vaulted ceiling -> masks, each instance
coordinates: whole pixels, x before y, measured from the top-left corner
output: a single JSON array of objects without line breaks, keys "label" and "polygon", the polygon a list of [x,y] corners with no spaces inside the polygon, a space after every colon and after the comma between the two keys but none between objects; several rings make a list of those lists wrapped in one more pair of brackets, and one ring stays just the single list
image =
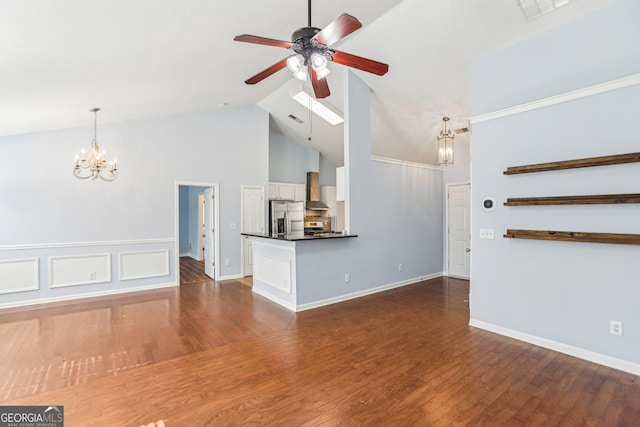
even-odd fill
[{"label": "vaulted ceiling", "polygon": [[[251,87],[242,81],[290,54],[287,50],[232,41],[235,35],[250,34],[289,41],[293,30],[307,25],[307,0],[57,0],[0,1],[0,136],[92,125],[91,107],[101,106],[100,123],[104,123],[250,104],[257,104],[271,113],[271,126],[297,142],[316,148],[335,163],[342,164],[342,125],[331,126],[309,113],[290,97],[304,86],[285,69]],[[470,114],[470,64],[476,59],[567,22],[606,4],[613,0],[577,0],[551,14],[526,22],[516,0],[341,0],[315,0],[312,9],[312,25],[322,28],[343,12],[360,19],[364,27],[332,46],[337,49],[390,64],[390,71],[382,77],[354,70],[372,89],[372,154],[405,160],[434,163],[436,138],[444,115],[451,117],[451,128],[467,126]],[[342,111],[344,65],[330,64],[331,73],[328,77],[332,95],[325,100]],[[289,119],[289,114],[299,117],[302,123]]]}]

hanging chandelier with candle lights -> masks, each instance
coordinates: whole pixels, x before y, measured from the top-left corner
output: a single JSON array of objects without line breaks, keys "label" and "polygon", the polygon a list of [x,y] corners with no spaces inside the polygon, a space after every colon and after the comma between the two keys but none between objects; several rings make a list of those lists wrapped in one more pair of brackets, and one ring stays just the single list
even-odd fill
[{"label": "hanging chandelier with candle lights", "polygon": [[441,130],[437,138],[438,142],[438,165],[445,166],[453,165],[453,158],[454,154],[453,147],[453,141],[455,137],[451,131],[452,130],[447,130],[447,122],[450,120],[449,117],[443,117],[444,126],[444,130]]},{"label": "hanging chandelier with candle lights", "polygon": [[75,159],[75,165],[73,173],[76,178],[81,179],[87,179],[96,180],[98,177],[105,181],[114,181],[118,176],[117,160],[107,161],[106,156],[106,151],[101,151],[97,139],[97,112],[101,109],[97,108],[89,110],[94,113],[94,136],[89,153],[82,149],[80,155],[76,154]]}]

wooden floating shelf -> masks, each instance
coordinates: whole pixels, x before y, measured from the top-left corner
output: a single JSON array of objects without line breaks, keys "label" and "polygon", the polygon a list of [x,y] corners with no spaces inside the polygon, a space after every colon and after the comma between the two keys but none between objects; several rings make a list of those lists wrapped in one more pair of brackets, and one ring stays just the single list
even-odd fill
[{"label": "wooden floating shelf", "polygon": [[640,194],[611,194],[607,195],[595,195],[573,196],[532,197],[522,198],[508,198],[503,206],[534,206],[557,205],[573,205],[596,204],[617,204],[640,203]]},{"label": "wooden floating shelf", "polygon": [[554,231],[532,230],[520,230],[508,229],[506,233],[503,237],[505,238],[545,240],[602,243],[617,244],[640,245],[640,234],[625,234],[603,233],[579,232]]},{"label": "wooden floating shelf", "polygon": [[578,168],[619,164],[640,162],[640,153],[625,154],[597,157],[553,162],[510,167],[502,173],[506,175],[529,173],[560,170]]}]

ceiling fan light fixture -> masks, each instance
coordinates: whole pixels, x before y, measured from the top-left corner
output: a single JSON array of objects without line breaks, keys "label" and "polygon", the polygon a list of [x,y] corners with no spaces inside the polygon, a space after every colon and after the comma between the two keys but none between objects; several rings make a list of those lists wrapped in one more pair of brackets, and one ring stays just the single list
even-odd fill
[{"label": "ceiling fan light fixture", "polygon": [[320,70],[316,70],[316,74],[319,80],[324,78],[331,72],[329,68],[327,67],[324,68]]},{"label": "ceiling fan light fixture", "polygon": [[304,65],[304,59],[302,55],[296,54],[288,57],[286,61],[288,69],[294,74],[298,72]]},{"label": "ceiling fan light fixture", "polygon": [[317,53],[313,53],[311,56],[311,62],[314,69],[317,72],[327,68],[328,60],[324,55]]}]

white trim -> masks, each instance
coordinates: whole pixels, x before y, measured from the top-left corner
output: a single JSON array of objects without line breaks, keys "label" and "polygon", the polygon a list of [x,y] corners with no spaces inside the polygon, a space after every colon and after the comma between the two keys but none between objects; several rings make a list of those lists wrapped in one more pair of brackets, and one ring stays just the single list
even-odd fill
[{"label": "white trim", "polygon": [[258,289],[253,286],[252,291],[253,292],[275,303],[282,306],[287,309],[294,312],[299,311],[296,306],[296,305],[291,303],[268,292],[263,289]]},{"label": "white trim", "polygon": [[[141,251],[137,251],[121,252],[118,254],[119,262],[119,280],[122,281],[142,279],[166,276],[170,275],[169,258],[169,249],[161,249],[163,250]],[[163,270],[157,272],[131,276],[125,276],[123,267],[126,256],[132,256],[146,254],[164,254],[165,256],[163,260],[164,261]]]},{"label": "white trim", "polygon": [[250,238],[255,239],[262,239],[260,240],[255,240],[254,243],[257,242],[258,246],[276,248],[281,250],[285,250],[289,252],[295,252],[295,245],[296,241],[278,240],[278,243],[270,243],[271,238],[265,237],[253,236],[249,235]]},{"label": "white trim", "polygon": [[0,264],[21,263],[26,263],[28,262],[33,263],[33,283],[31,287],[14,288],[10,289],[0,290],[0,294],[8,294],[21,292],[38,290],[40,289],[39,280],[39,257],[34,258],[16,259],[4,260],[0,260]]},{"label": "white trim", "polygon": [[[174,253],[178,255],[179,251],[179,186],[187,186],[213,188],[214,200],[214,273],[214,281],[221,272],[220,257],[220,229],[219,225],[220,217],[220,210],[219,206],[220,200],[220,189],[218,183],[209,183],[182,181],[174,181],[174,236],[173,240],[175,249]],[[174,262],[174,269],[178,283],[180,279],[180,264],[179,256],[176,256]]]},{"label": "white trim", "polygon": [[83,242],[56,243],[48,244],[6,245],[8,246],[0,246],[0,251],[23,250],[56,248],[75,247],[100,246],[110,246],[123,245],[144,244],[169,243],[175,242],[174,238],[161,238],[157,239],[133,240],[107,241]]},{"label": "white trim", "polygon": [[604,93],[623,88],[640,84],[640,73],[599,84],[553,96],[488,113],[475,116],[470,119],[470,124],[475,124],[529,111],[583,98]]},{"label": "white trim", "polygon": [[243,274],[235,274],[237,275],[232,275],[222,276],[218,278],[214,279],[217,281],[230,280],[235,280],[242,279],[245,277],[241,275]]},{"label": "white trim", "polygon": [[442,167],[427,164],[423,163],[413,162],[396,159],[376,156],[371,155],[371,160],[373,161],[392,164],[411,167],[426,169],[438,171],[443,171]]},{"label": "white trim", "polygon": [[542,347],[588,361],[636,375],[640,375],[640,364],[635,363],[613,357],[581,348],[517,331],[471,318],[468,325],[481,329]]},{"label": "white trim", "polygon": [[[111,253],[95,253],[97,254],[76,255],[54,256],[49,257],[49,289],[55,289],[73,286],[88,285],[102,283],[108,283],[112,281],[111,271],[112,267],[111,258]],[[106,262],[105,267],[106,277],[99,279],[80,280],[73,282],[68,282],[54,283],[55,272],[54,267],[55,261],[60,260],[77,260],[88,259],[90,258],[103,258]]]},{"label": "white trim", "polygon": [[93,292],[71,295],[46,298],[42,298],[30,300],[25,300],[14,302],[0,304],[0,310],[5,309],[50,303],[68,301],[80,299],[98,297],[115,295],[133,292],[145,291],[173,287],[177,287],[179,284],[175,283],[156,284],[152,285],[118,289]]},{"label": "white trim", "polygon": [[442,272],[432,274],[428,275],[380,286],[330,298],[300,305],[296,305],[295,310],[297,312],[308,310],[345,301],[362,297],[397,288],[414,284],[423,281],[434,279],[443,276]]}]

